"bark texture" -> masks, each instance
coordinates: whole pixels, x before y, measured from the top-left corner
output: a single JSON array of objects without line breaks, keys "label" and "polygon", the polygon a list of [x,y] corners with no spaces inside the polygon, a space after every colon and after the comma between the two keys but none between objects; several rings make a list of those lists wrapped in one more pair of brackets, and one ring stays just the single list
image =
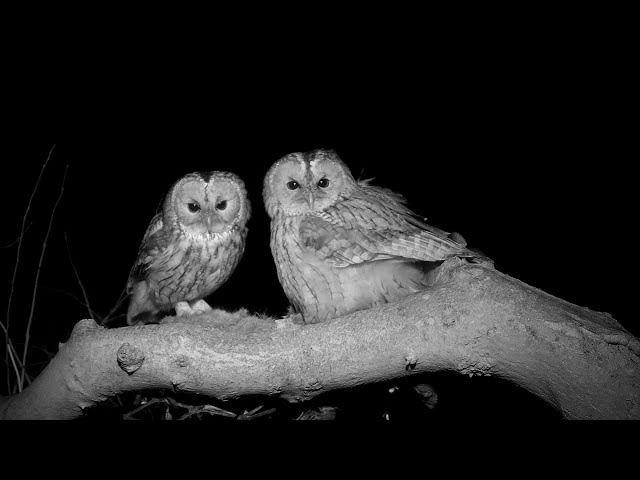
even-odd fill
[{"label": "bark texture", "polygon": [[252,394],[279,396],[293,402],[302,401],[331,390],[443,370],[451,370],[470,375],[493,375],[509,380],[552,404],[568,419],[640,419],[640,342],[609,315],[573,305],[486,266],[458,262],[445,262],[433,287],[399,301],[319,324],[299,325],[290,319],[270,320],[221,312],[179,319],[169,318],[159,325],[104,329],[91,320],[80,320],[69,339],[39,377],[20,394],[0,399],[0,419],[69,419],[81,416],[82,410],[117,393],[152,388],[198,393],[224,400]]}]

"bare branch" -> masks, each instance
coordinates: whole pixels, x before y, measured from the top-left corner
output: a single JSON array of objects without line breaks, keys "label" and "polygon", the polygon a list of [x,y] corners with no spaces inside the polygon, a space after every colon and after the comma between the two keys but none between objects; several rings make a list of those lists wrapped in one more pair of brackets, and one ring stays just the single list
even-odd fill
[{"label": "bare branch", "polygon": [[[17,374],[17,368],[24,368],[19,362],[17,354],[13,348],[9,337],[11,305],[15,286],[15,282],[17,274],[23,238],[26,230],[25,226],[28,214],[34,197],[37,190],[45,169],[51,157],[53,151],[56,145],[54,144],[49,153],[43,165],[35,185],[28,202],[23,219],[19,238],[18,247],[8,302],[6,320],[6,326],[0,323],[3,327],[6,339],[5,341],[6,349],[6,360],[8,365],[9,356],[13,365],[16,370],[16,377],[21,388],[21,383],[20,378]],[[10,375],[7,375],[7,383],[8,391],[11,391]]]},{"label": "bare branch", "polygon": [[0,418],[77,418],[83,409],[121,393],[147,389],[194,393],[224,401],[252,395],[262,395],[300,403],[323,393],[377,382],[413,378],[420,380],[416,375],[445,370],[467,375],[494,376],[510,381],[546,401],[569,419],[640,419],[640,342],[609,315],[580,307],[541,291],[486,266],[465,264],[448,267],[433,287],[394,302],[318,324],[298,325],[289,318],[272,321],[252,316],[236,317],[220,311],[188,317],[166,317],[161,324],[107,329],[88,319],[78,322],[70,338],[35,381],[20,394],[0,399]]},{"label": "bare branch", "polygon": [[30,331],[32,323],[36,300],[40,273],[48,239],[57,207],[64,193],[64,186],[68,169],[68,165],[66,165],[62,181],[60,193],[53,207],[48,227],[43,244],[35,279],[30,312],[25,333],[25,338],[22,362],[22,370],[19,382],[19,391],[21,391],[24,384],[26,369],[26,361],[28,352],[30,336]]},{"label": "bare branch", "polygon": [[90,318],[96,319],[95,312],[91,309],[88,297],[86,291],[75,266],[72,259],[69,247],[66,230],[64,236],[66,248],[69,260],[75,275],[84,297],[85,301],[85,305],[88,311]]},{"label": "bare branch", "polygon": [[138,407],[124,415],[123,418],[125,420],[135,420],[134,415],[154,404],[162,403],[167,404],[166,400],[161,398],[154,398],[142,404]]},{"label": "bare branch", "polygon": [[107,315],[102,318],[99,322],[99,324],[105,326],[118,317],[112,317],[114,313],[118,310],[127,297],[126,287],[121,293],[115,305]]},{"label": "bare branch", "polygon": [[[6,245],[0,246],[0,249],[6,249],[10,248],[14,245],[18,244],[22,238],[22,234],[21,234],[12,242]],[[25,233],[30,229],[34,222],[30,222],[28,226],[25,229],[23,233]]]},{"label": "bare branch", "polygon": [[54,288],[50,287],[46,286],[48,287],[43,287],[44,290],[67,296],[74,300],[76,303],[88,309],[88,305],[84,301],[74,294],[66,290],[58,288]]}]

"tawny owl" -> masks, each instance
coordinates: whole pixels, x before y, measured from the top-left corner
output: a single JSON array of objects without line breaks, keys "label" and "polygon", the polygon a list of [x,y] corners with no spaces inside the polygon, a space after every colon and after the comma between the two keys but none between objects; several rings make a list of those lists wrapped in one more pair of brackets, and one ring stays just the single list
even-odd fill
[{"label": "tawny owl", "polygon": [[231,275],[239,262],[244,250],[247,233],[246,225],[250,216],[251,208],[243,181],[234,173],[216,171],[212,172],[187,174],[174,184],[166,196],[161,209],[152,220],[144,236],[137,259],[130,273],[127,288],[130,299],[127,315],[127,324],[146,323],[158,320],[159,314],[175,308],[177,315],[212,310],[204,299],[222,285]]},{"label": "tawny owl", "polygon": [[467,249],[461,236],[448,233],[425,224],[422,219],[408,209],[402,196],[387,189],[371,185],[369,180],[354,180],[348,168],[332,150],[317,150],[311,152],[290,154],[277,161],[265,175],[263,193],[266,210],[271,218],[271,250],[276,264],[278,277],[285,293],[295,310],[301,313],[306,323],[315,323],[400,298],[426,287],[426,263],[440,261],[452,256],[475,257],[481,256]]}]

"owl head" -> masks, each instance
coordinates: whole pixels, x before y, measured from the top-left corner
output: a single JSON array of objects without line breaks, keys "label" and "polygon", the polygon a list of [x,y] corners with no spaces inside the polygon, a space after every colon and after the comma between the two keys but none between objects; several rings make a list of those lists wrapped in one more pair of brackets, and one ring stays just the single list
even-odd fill
[{"label": "owl head", "polygon": [[163,211],[165,224],[179,229],[189,236],[210,236],[230,231],[237,228],[243,228],[250,217],[250,207],[244,182],[236,175],[229,172],[214,171],[210,172],[198,172],[185,175],[173,185],[165,199]]},{"label": "owl head", "polygon": [[349,169],[341,160],[335,152],[331,150],[321,149],[303,153],[298,152],[289,154],[274,163],[265,176],[263,194],[266,210],[272,219],[278,211],[288,216],[301,215],[322,211],[353,191],[358,187]]}]

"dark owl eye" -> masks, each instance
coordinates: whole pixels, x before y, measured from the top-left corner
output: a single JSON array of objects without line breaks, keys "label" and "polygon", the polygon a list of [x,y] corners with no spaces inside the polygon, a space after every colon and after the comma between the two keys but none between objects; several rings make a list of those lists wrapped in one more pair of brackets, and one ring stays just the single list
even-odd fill
[{"label": "dark owl eye", "polygon": [[318,181],[317,185],[322,188],[324,188],[328,187],[329,183],[329,180],[325,178],[322,178],[322,179]]},{"label": "dark owl eye", "polygon": [[221,201],[217,204],[216,204],[215,208],[218,210],[225,210],[227,206],[227,202],[228,201],[225,200]]},{"label": "dark owl eye", "polygon": [[200,210],[200,206],[196,203],[188,203],[187,205],[190,212],[194,213]]},{"label": "dark owl eye", "polygon": [[287,183],[287,187],[291,190],[294,190],[300,187],[299,183],[295,181],[290,181]]}]

